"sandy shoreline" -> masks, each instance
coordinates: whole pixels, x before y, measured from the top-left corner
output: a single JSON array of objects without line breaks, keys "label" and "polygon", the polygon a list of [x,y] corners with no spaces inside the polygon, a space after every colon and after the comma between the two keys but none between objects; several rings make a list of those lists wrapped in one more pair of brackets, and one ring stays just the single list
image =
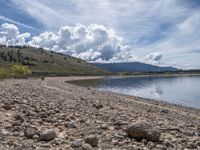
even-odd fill
[{"label": "sandy shoreline", "polygon": [[[128,149],[187,149],[200,149],[200,110],[157,101],[119,94],[97,91],[90,88],[81,87],[67,83],[64,81],[97,78],[103,77],[51,77],[44,80],[38,79],[32,79],[18,80],[12,79],[0,81],[0,140],[0,149],[87,149],[89,147],[84,139],[91,134],[97,136],[99,145],[89,149],[100,149],[104,150],[115,149],[119,150]],[[145,122],[150,124],[161,132],[159,140],[155,142],[143,140],[139,141],[126,135],[125,130],[128,125],[137,122]],[[41,141],[38,137],[42,131],[48,129],[54,129],[58,137],[48,142]],[[33,128],[37,131],[33,137],[29,138],[25,135],[25,131],[28,127]],[[16,126],[16,114],[22,116],[24,121],[19,125]]]}]

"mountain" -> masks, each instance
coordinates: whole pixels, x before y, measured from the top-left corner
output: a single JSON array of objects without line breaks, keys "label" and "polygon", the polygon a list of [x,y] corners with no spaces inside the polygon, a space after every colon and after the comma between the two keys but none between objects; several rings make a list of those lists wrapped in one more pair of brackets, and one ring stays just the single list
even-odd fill
[{"label": "mountain", "polygon": [[156,66],[149,64],[147,64],[139,62],[128,62],[124,63],[95,63],[96,66],[109,71],[117,73],[118,72],[157,72],[174,71],[178,71],[178,69],[173,67],[162,67]]},{"label": "mountain", "polygon": [[104,70],[97,67],[93,64],[87,63],[86,61],[73,57],[63,54],[45,50],[41,48],[36,48],[24,46],[11,46],[7,47],[3,45],[0,45],[0,68],[10,69],[13,64],[18,64],[18,63],[29,66],[34,76],[35,75],[54,75],[58,76],[67,75],[100,75],[109,73],[105,71]]}]

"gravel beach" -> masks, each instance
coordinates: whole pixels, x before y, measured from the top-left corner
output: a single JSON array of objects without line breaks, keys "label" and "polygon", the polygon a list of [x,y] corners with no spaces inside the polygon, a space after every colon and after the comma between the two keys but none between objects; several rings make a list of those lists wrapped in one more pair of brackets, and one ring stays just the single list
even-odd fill
[{"label": "gravel beach", "polygon": [[92,79],[100,77],[50,77],[43,79],[10,79],[0,81],[0,150],[74,150],[149,150],[161,150],[176,149],[180,150],[195,149],[200,149],[200,110],[146,99],[125,95],[99,91],[89,88],[74,85],[64,82],[67,81],[82,79]]}]

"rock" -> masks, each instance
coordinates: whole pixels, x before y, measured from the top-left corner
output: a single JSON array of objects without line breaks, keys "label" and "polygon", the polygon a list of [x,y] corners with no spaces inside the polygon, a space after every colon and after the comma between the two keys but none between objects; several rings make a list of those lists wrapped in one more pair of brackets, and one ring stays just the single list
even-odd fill
[{"label": "rock", "polygon": [[93,107],[97,109],[102,109],[103,107],[103,105],[101,104],[93,104]]},{"label": "rock", "polygon": [[169,112],[169,110],[163,109],[158,112],[161,114],[168,114]]},{"label": "rock", "polygon": [[49,118],[45,120],[49,123],[56,123],[57,121],[57,119],[55,118]]},{"label": "rock", "polygon": [[19,115],[16,115],[14,116],[15,120],[21,120],[19,121],[24,122],[24,120],[23,116],[22,116],[18,114]]},{"label": "rock", "polygon": [[151,150],[152,149],[156,146],[155,145],[154,143],[150,141],[149,143],[148,141],[147,148],[148,146]]},{"label": "rock", "polygon": [[[22,142],[23,147],[25,147],[24,149],[28,149],[28,148],[31,148],[34,145],[34,142],[32,140],[24,140]],[[22,149],[23,149],[23,148]]]},{"label": "rock", "polygon": [[15,132],[14,131],[13,136],[19,136],[21,134],[19,132]]},{"label": "rock", "polygon": [[157,130],[153,128],[154,127],[150,125],[150,124],[142,122],[143,123],[138,123],[132,124],[127,127],[125,131],[128,135],[136,139],[136,140],[140,140],[145,139],[149,141],[159,141],[160,136],[160,132]]},{"label": "rock", "polygon": [[24,132],[24,134],[27,138],[31,138],[36,134],[36,130],[34,128],[28,127],[27,127]]},{"label": "rock", "polygon": [[199,146],[200,146],[200,141],[197,141],[196,145]]},{"label": "rock", "polygon": [[162,145],[156,145],[156,148],[160,150],[167,150],[167,147],[166,147]]},{"label": "rock", "polygon": [[23,116],[19,115],[15,115],[17,116],[14,116],[15,120],[13,124],[11,125],[16,126],[17,126],[21,125],[24,121],[24,120]]},{"label": "rock", "polygon": [[174,148],[174,146],[170,141],[166,141],[165,144],[166,147],[169,148]]},{"label": "rock", "polygon": [[85,150],[93,150],[93,147],[91,145],[87,144],[83,144],[82,149]]},{"label": "rock", "polygon": [[98,145],[98,140],[97,136],[93,135],[89,135],[91,136],[87,136],[84,140],[85,142],[89,144],[93,147],[99,146]]},{"label": "rock", "polygon": [[127,133],[123,132],[117,132],[112,136],[116,139],[125,139],[123,138],[127,137]]},{"label": "rock", "polygon": [[77,128],[77,127],[74,122],[69,122],[71,123],[67,123],[66,122],[65,127],[70,128]]},{"label": "rock", "polygon": [[42,112],[39,114],[40,118],[47,118],[48,116],[48,114],[44,112]]},{"label": "rock", "polygon": [[142,143],[145,145],[149,142],[145,139],[142,139],[141,142]]},{"label": "rock", "polygon": [[194,133],[196,134],[195,135],[200,137],[200,131],[198,131]]},{"label": "rock", "polygon": [[100,129],[107,130],[108,128],[109,127],[105,124],[102,124],[100,127],[102,128]]},{"label": "rock", "polygon": [[12,108],[12,106],[10,104],[6,103],[4,103],[3,108],[6,110],[11,110]]},{"label": "rock", "polygon": [[73,143],[71,145],[72,148],[78,148],[82,146],[82,141],[80,140],[77,140],[73,141]]},{"label": "rock", "polygon": [[197,145],[191,142],[189,142],[186,147],[187,148],[192,149],[196,149],[197,147]]},{"label": "rock", "polygon": [[32,138],[32,139],[37,140],[39,139],[39,137],[36,133]]},{"label": "rock", "polygon": [[187,130],[189,131],[184,131],[183,133],[188,136],[192,136],[196,134],[195,132],[191,131]]},{"label": "rock", "polygon": [[39,146],[42,147],[42,150],[45,148],[46,150],[47,148],[50,149],[51,147],[52,146],[48,143],[43,143]]},{"label": "rock", "polygon": [[44,131],[39,135],[39,139],[42,141],[51,141],[52,140],[57,136],[55,130],[53,129],[49,129]]}]

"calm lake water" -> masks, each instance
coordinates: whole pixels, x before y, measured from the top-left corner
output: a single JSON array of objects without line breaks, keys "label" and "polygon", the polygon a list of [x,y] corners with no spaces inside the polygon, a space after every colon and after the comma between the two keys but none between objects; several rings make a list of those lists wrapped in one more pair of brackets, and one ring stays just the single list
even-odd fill
[{"label": "calm lake water", "polygon": [[93,87],[99,90],[105,91],[109,91],[117,93],[148,98],[158,100],[166,101],[172,103],[183,105],[191,107],[200,108],[200,76],[174,77],[157,77],[153,76],[155,77],[111,77],[98,80],[93,80],[75,81],[74,83],[79,85]]}]

